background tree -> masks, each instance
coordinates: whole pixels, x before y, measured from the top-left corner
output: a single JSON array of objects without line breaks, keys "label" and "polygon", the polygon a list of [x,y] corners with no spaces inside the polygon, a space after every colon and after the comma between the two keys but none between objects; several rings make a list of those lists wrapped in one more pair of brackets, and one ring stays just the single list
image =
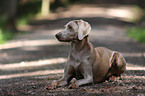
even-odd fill
[{"label": "background tree", "polygon": [[17,0],[2,0],[1,5],[1,16],[6,18],[8,19],[4,22],[6,22],[5,29],[10,30],[13,32],[16,32],[16,23],[17,9],[17,2],[18,4]]},{"label": "background tree", "polygon": [[50,0],[42,0],[41,13],[42,16],[48,16],[50,13]]}]

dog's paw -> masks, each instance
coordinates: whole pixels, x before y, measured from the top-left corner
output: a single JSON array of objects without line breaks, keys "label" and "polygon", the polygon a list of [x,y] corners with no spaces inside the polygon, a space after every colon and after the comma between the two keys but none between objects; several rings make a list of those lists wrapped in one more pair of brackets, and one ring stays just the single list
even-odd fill
[{"label": "dog's paw", "polygon": [[109,79],[110,83],[111,82],[119,80],[120,77],[118,76],[119,77],[113,76],[112,75]]},{"label": "dog's paw", "polygon": [[56,89],[58,85],[58,82],[56,81],[54,81],[50,84],[46,84],[45,89],[49,90]]},{"label": "dog's paw", "polygon": [[70,87],[67,88],[71,89],[74,89],[80,87],[75,83],[74,83],[68,86]]},{"label": "dog's paw", "polygon": [[45,89],[50,90],[56,89],[58,87],[56,85],[48,84],[46,84],[45,87]]}]

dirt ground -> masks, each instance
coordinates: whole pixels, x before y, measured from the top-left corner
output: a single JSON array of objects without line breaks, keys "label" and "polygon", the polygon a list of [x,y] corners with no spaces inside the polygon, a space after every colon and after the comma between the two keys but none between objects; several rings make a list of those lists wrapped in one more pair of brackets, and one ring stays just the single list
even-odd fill
[{"label": "dirt ground", "polygon": [[[56,96],[100,96],[145,96],[145,45],[138,43],[126,36],[126,28],[131,27],[136,25],[118,18],[111,18],[101,17],[97,14],[93,14],[93,17],[88,17],[90,12],[87,17],[81,17],[75,16],[69,17],[59,18],[51,20],[46,19],[34,21],[29,24],[29,25],[25,27],[19,29],[27,31],[26,33],[18,35],[12,40],[3,45],[0,45],[0,96]],[[125,58],[127,62],[127,67],[125,72],[118,81],[110,82],[105,82],[97,84],[92,85],[82,86],[76,89],[68,89],[68,87],[63,87],[52,90],[46,90],[45,85],[52,82],[53,80],[57,80],[63,76],[63,71],[66,60],[70,47],[69,43],[64,43],[58,42],[54,36],[56,33],[63,29],[64,25],[71,20],[80,19],[80,18],[89,22],[92,27],[92,31],[89,36],[91,41],[95,47],[102,46],[109,48],[109,49],[121,52]],[[58,17],[63,14],[68,14],[67,11],[63,11]],[[93,6],[88,8],[97,8]]]}]

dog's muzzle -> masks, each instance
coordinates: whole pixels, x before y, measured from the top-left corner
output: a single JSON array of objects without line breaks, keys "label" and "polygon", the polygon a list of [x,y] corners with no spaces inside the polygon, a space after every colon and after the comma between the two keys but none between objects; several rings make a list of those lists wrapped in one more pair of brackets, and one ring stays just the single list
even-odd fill
[{"label": "dog's muzzle", "polygon": [[60,33],[58,33],[54,36],[59,40],[60,36]]},{"label": "dog's muzzle", "polygon": [[68,34],[70,35],[67,34],[63,35],[65,34],[61,34],[63,33],[61,32],[58,33],[54,36],[61,42],[70,42],[76,40],[77,37],[73,34]]},{"label": "dog's muzzle", "polygon": [[60,33],[58,33],[54,36],[61,42],[69,42],[69,41],[63,38],[62,33],[58,32]]}]

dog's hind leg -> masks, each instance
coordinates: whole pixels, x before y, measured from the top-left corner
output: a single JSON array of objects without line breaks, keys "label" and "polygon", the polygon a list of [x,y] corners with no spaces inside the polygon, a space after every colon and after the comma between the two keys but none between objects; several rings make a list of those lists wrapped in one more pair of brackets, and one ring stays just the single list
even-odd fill
[{"label": "dog's hind leg", "polygon": [[116,80],[115,76],[116,77],[121,77],[121,74],[125,71],[126,67],[126,62],[122,55],[120,53],[116,52],[114,52],[112,57],[111,60],[111,66],[108,72],[107,77],[108,79],[112,81]]}]

